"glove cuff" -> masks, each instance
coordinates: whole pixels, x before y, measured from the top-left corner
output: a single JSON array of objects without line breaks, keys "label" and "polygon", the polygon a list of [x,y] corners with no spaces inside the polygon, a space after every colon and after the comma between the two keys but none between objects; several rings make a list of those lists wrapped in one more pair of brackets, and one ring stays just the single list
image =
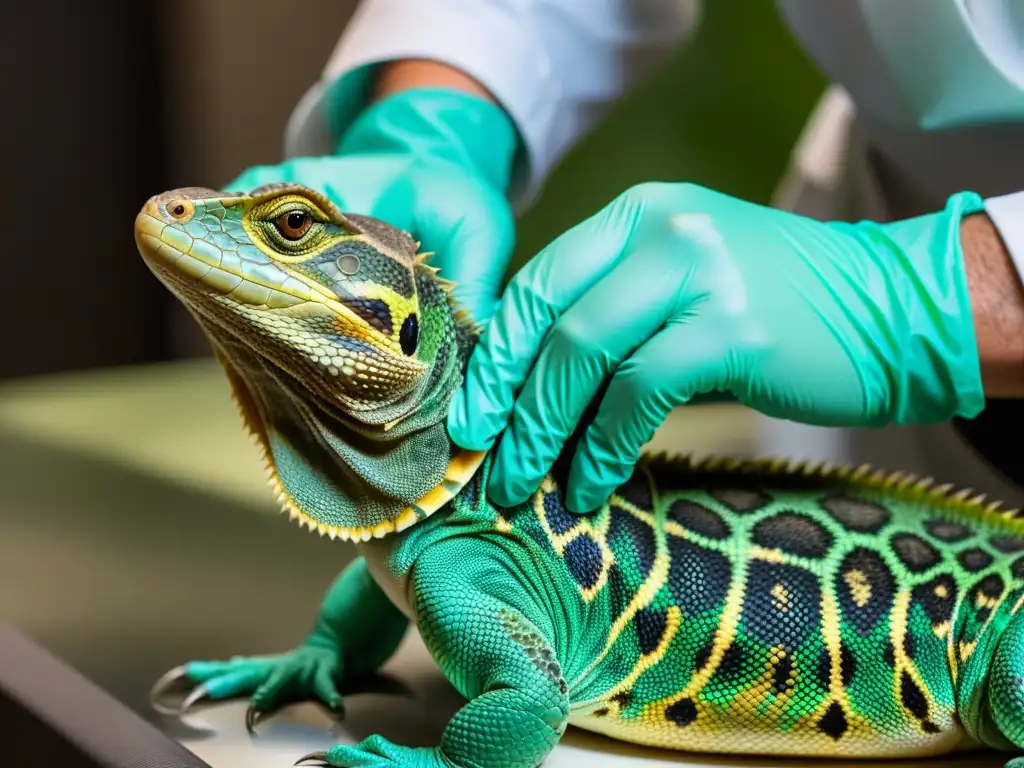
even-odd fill
[{"label": "glove cuff", "polygon": [[453,90],[439,88],[404,90],[372,104],[357,117],[341,137],[336,147],[336,154],[343,155],[390,152],[397,151],[435,160],[443,160],[474,171],[503,193],[508,190],[514,160],[519,144],[518,134],[512,121],[500,106],[476,96]]},{"label": "glove cuff", "polygon": [[904,279],[915,283],[912,289],[919,299],[903,309],[907,335],[898,400],[894,405],[894,421],[898,424],[942,422],[954,417],[972,418],[984,409],[985,398],[961,238],[961,222],[966,217],[984,210],[984,200],[975,193],[967,191],[952,195],[941,212],[887,225],[885,234],[900,246],[899,250],[910,263],[903,265]]}]

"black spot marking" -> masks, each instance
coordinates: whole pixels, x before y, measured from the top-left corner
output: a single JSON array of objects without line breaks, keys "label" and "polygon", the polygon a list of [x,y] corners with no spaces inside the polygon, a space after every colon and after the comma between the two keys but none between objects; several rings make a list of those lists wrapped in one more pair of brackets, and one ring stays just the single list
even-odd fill
[{"label": "black spot marking", "polygon": [[717,501],[737,513],[748,513],[756,511],[771,503],[772,497],[761,491],[739,488],[721,488],[708,490],[709,495]]},{"label": "black spot marking", "polygon": [[684,618],[690,619],[706,611],[717,610],[725,600],[730,584],[731,566],[727,557],[719,552],[704,549],[694,543],[675,537],[668,537],[667,544],[671,560],[668,578],[668,584],[673,600],[683,613]]},{"label": "black spot marking", "polygon": [[1002,578],[996,574],[991,574],[980,580],[974,588],[976,594],[982,595],[991,600],[995,600],[1001,597],[1005,588],[1005,585]]},{"label": "black spot marking", "polygon": [[344,298],[343,302],[346,307],[377,330],[390,337],[393,330],[393,323],[390,309],[387,303],[378,299],[354,298]]},{"label": "black spot marking", "polygon": [[[841,683],[844,688],[849,687],[856,672],[856,661],[851,650],[846,643],[840,642],[840,650],[839,667]],[[832,657],[827,646],[822,645],[819,649],[817,669],[817,682],[824,689],[829,689],[831,681],[831,673]]]},{"label": "black spot marking", "polygon": [[612,696],[611,701],[617,705],[620,711],[627,709],[633,703],[633,695],[632,691],[625,691]]},{"label": "black spot marking", "polygon": [[779,659],[774,668],[773,683],[773,688],[776,693],[781,695],[793,687],[792,677],[793,673],[793,665],[789,655],[787,654]]},{"label": "black spot marking", "polygon": [[1011,574],[1014,579],[1024,579],[1024,557],[1020,557],[1013,562],[1011,566]]},{"label": "black spot marking", "polygon": [[876,552],[862,546],[850,551],[843,560],[837,572],[834,587],[843,621],[854,628],[861,636],[870,635],[879,623],[887,619],[893,606],[896,590],[894,578],[885,562]]},{"label": "black spot marking", "polygon": [[903,632],[902,643],[904,653],[909,660],[914,660],[916,653],[917,646],[914,637],[910,631]]},{"label": "black spot marking", "polygon": [[821,507],[837,522],[849,531],[853,532],[873,534],[877,533],[892,519],[889,511],[876,503],[843,495],[830,495],[820,500]]},{"label": "black spot marking", "polygon": [[602,552],[598,544],[588,535],[584,534],[572,540],[565,548],[563,557],[574,579],[581,588],[587,589],[593,587],[598,581],[602,572],[603,566]]},{"label": "black spot marking", "polygon": [[399,341],[403,353],[410,356],[415,353],[418,344],[419,330],[419,326],[417,317],[415,313],[410,313],[406,318],[401,327],[399,334]]},{"label": "black spot marking", "polygon": [[595,710],[592,715],[599,718],[606,717],[610,712],[609,708],[603,706],[602,708]]},{"label": "black spot marking", "polygon": [[957,559],[960,564],[967,572],[974,573],[982,570],[990,565],[993,561],[993,557],[985,551],[976,547],[964,550],[958,554]]},{"label": "black spot marking", "polygon": [[667,707],[665,713],[666,718],[678,726],[683,727],[687,726],[695,720],[697,716],[697,711],[695,703],[691,699],[686,698],[672,704]]},{"label": "black spot marking", "polygon": [[[820,632],[821,614],[820,610],[821,594],[817,578],[813,573],[795,566],[755,560],[750,563],[747,579],[747,592],[741,612],[741,625],[764,646],[771,647],[781,645],[796,649],[809,637]],[[779,600],[780,591],[784,592],[785,600]]]},{"label": "black spot marking", "polygon": [[728,537],[730,529],[718,513],[699,503],[683,499],[674,502],[668,510],[668,519],[672,520],[685,528],[689,531],[710,539],[720,540]]},{"label": "black spot marking", "polygon": [[607,591],[609,595],[609,601],[614,611],[614,615],[619,615],[626,606],[630,602],[632,594],[627,585],[621,569],[617,563],[613,561],[608,569],[607,582]]},{"label": "black spot marking", "polygon": [[616,489],[615,494],[640,510],[650,511],[653,506],[650,486],[647,476],[637,467],[628,480]]},{"label": "black spot marking", "polygon": [[552,491],[544,494],[542,502],[545,518],[552,532],[557,536],[567,533],[576,525],[576,521],[566,508],[559,493]]},{"label": "black spot marking", "polygon": [[928,716],[928,703],[924,694],[906,670],[901,673],[900,686],[900,696],[902,704],[917,720],[925,720]]},{"label": "black spot marking", "polygon": [[886,666],[891,668],[895,666],[895,650],[891,642],[887,642],[882,653],[882,659]]},{"label": "black spot marking", "polygon": [[1002,578],[996,574],[990,574],[982,579],[971,588],[967,596],[968,605],[964,608],[975,611],[973,618],[976,625],[984,624],[988,619],[995,606],[995,602],[1001,598],[1005,589],[1005,585]]},{"label": "black spot marking", "polygon": [[921,721],[921,726],[923,731],[930,734],[934,734],[940,731],[939,727],[930,720],[925,720]]},{"label": "black spot marking", "polygon": [[914,573],[923,573],[940,562],[941,555],[932,545],[917,535],[906,533],[901,533],[892,537],[891,546],[896,555],[907,569]]},{"label": "black spot marking", "polygon": [[635,626],[641,653],[647,655],[654,652],[658,647],[667,627],[667,612],[649,608],[640,608],[635,617]]},{"label": "black spot marking", "polygon": [[960,523],[942,520],[928,520],[925,525],[926,531],[934,538],[940,541],[948,543],[954,543],[962,541],[970,537],[973,533],[970,528]]},{"label": "black spot marking", "polygon": [[827,646],[821,644],[818,651],[818,657],[816,667],[816,679],[818,683],[823,689],[828,690],[830,685],[831,675],[831,655]]},{"label": "black spot marking", "polygon": [[714,648],[714,637],[710,636],[703,646],[699,648],[694,657],[693,664],[693,669],[698,670],[703,669],[710,659]]},{"label": "black spot marking", "polygon": [[990,545],[998,551],[1005,554],[1013,554],[1019,552],[1024,551],[1024,539],[1009,537],[994,537],[989,540]]},{"label": "black spot marking", "polygon": [[951,620],[957,594],[956,582],[950,574],[940,574],[925,583],[914,588],[911,597],[911,605],[918,605],[925,613],[933,627]]},{"label": "black spot marking", "polygon": [[792,511],[783,511],[761,520],[753,528],[752,539],[755,544],[768,549],[775,549],[800,557],[815,559],[823,558],[828,552],[832,544],[832,537],[825,528],[808,516]]},{"label": "black spot marking", "polygon": [[718,666],[715,671],[715,677],[719,679],[732,680],[736,680],[745,677],[745,669],[747,664],[748,654],[739,643],[733,642],[726,650],[723,654]]},{"label": "black spot marking", "polygon": [[818,723],[818,730],[837,741],[844,735],[848,728],[848,723],[842,708],[838,702],[833,702]]},{"label": "black spot marking", "polygon": [[608,540],[614,551],[620,556],[626,551],[630,551],[636,556],[640,578],[646,578],[653,566],[656,552],[656,543],[654,530],[646,523],[616,504],[610,506],[610,516]]},{"label": "black spot marking", "polygon": [[840,664],[841,682],[844,688],[849,688],[856,673],[857,667],[856,660],[849,646],[843,641],[840,646]]}]

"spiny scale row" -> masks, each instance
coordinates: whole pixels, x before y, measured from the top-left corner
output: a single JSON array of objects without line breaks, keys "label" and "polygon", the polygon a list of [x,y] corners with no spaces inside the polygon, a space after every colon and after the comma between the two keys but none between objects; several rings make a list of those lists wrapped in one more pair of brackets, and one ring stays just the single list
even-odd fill
[{"label": "spiny scale row", "polygon": [[712,456],[696,458],[691,455],[674,455],[665,450],[643,456],[643,463],[650,465],[665,464],[687,471],[698,472],[724,471],[746,474],[761,472],[783,476],[798,476],[828,479],[832,478],[872,486],[880,490],[904,493],[925,494],[1007,517],[1017,517],[1022,510],[1004,507],[1004,502],[997,500],[985,504],[987,493],[976,494],[972,488],[959,489],[952,483],[936,485],[933,477],[921,477],[909,473],[876,469],[871,464],[850,465],[772,457],[749,459],[721,456]]}]

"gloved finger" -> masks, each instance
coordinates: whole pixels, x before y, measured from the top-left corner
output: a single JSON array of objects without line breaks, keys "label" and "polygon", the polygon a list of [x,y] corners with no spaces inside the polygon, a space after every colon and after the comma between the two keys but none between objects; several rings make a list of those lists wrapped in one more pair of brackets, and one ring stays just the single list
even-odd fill
[{"label": "gloved finger", "polygon": [[633,198],[622,196],[597,214],[570,229],[546,246],[511,280],[469,362],[464,383],[451,403],[448,419],[449,434],[455,443],[466,449],[487,450],[505,426],[514,404],[516,394],[528,375],[547,333],[564,311],[581,297],[619,260],[632,229],[631,222],[640,208]]},{"label": "gloved finger", "polygon": [[630,477],[644,445],[648,443],[674,407],[687,402],[696,395],[727,387],[730,379],[730,350],[726,337],[715,329],[722,325],[708,315],[693,319],[677,320],[658,333],[632,355],[613,376],[592,423],[587,428],[571,464],[565,503],[572,512],[588,512],[600,507],[617,488]]},{"label": "gloved finger", "polygon": [[509,427],[499,445],[488,489],[496,502],[507,505],[521,503],[533,493],[550,469],[587,408],[607,378],[635,350],[669,320],[686,291],[687,277],[694,262],[676,249],[671,241],[660,239],[639,246],[618,263],[556,321],[516,401]]},{"label": "gloved finger", "polygon": [[417,236],[413,229],[413,210],[417,189],[411,185],[400,183],[410,161],[398,156],[376,155],[351,155],[323,160],[303,176],[303,182],[326,195],[344,213],[360,214],[377,218],[392,226]]},{"label": "gloved finger", "polygon": [[461,307],[467,310],[477,324],[484,327],[493,314],[502,280],[511,257],[515,241],[514,219],[509,205],[501,195],[480,185],[472,184],[470,189],[436,190],[425,199],[421,197],[415,202],[413,227],[422,243],[422,250],[436,254],[429,263],[440,268],[440,277],[456,283],[453,292]]},{"label": "gloved finger", "polygon": [[305,181],[306,177],[322,175],[318,172],[316,163],[323,161],[317,158],[294,158],[278,164],[251,166],[222,188],[225,192],[240,192],[247,193],[258,187],[266,184],[283,182],[294,183],[304,183],[308,186],[316,188],[316,184],[310,184]]}]

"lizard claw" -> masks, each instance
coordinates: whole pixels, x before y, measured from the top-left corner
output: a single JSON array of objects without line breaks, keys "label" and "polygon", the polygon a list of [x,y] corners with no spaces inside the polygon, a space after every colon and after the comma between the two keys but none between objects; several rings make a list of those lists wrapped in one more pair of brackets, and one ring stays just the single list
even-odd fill
[{"label": "lizard claw", "polygon": [[245,721],[246,729],[250,735],[255,736],[256,734],[255,728],[261,719],[269,713],[264,710],[259,710],[250,704],[246,710]]},{"label": "lizard claw", "polygon": [[315,760],[319,761],[320,766],[325,766],[329,765],[326,752],[312,752],[300,758],[294,764],[296,767],[311,760]]},{"label": "lizard claw", "polygon": [[173,688],[182,680],[187,679],[186,668],[183,664],[170,670],[158,679],[151,689],[149,696],[150,703],[154,710],[164,715],[180,717],[194,704],[208,695],[208,690],[204,685],[200,685],[191,691],[178,707],[172,707],[162,704],[159,699],[164,693]]}]

